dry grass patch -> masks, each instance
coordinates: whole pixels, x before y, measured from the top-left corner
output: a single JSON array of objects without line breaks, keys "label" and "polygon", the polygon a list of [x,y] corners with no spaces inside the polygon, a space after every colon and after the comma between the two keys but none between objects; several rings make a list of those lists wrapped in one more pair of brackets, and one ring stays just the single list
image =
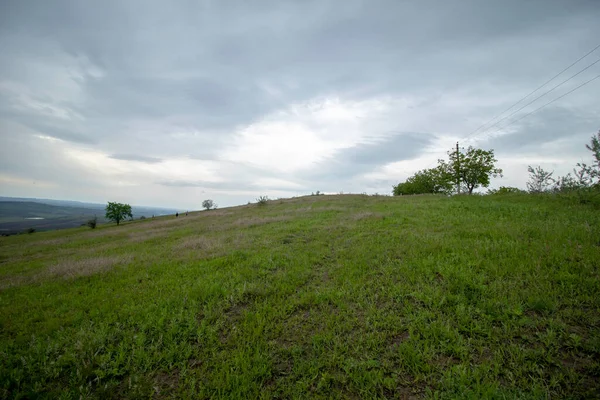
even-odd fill
[{"label": "dry grass patch", "polygon": [[380,213],[375,212],[361,211],[363,212],[359,212],[352,215],[352,219],[356,221],[359,220],[370,218],[381,218],[384,216]]},{"label": "dry grass patch", "polygon": [[200,250],[207,251],[222,247],[222,243],[220,239],[204,236],[197,236],[193,237],[185,238],[175,245],[175,249]]},{"label": "dry grass patch", "polygon": [[44,275],[44,277],[58,277],[68,279],[83,276],[88,276],[107,271],[113,268],[114,266],[127,264],[133,260],[133,255],[123,255],[121,256],[111,256],[95,257],[77,260],[64,260],[47,268],[39,275]]},{"label": "dry grass patch", "polygon": [[154,229],[144,230],[142,229],[130,232],[128,236],[130,242],[138,243],[153,239],[159,237],[165,236],[171,229],[160,228],[158,229]]},{"label": "dry grass patch", "polygon": [[124,265],[130,263],[133,259],[133,255],[123,255],[119,256],[110,256],[92,257],[78,260],[66,259],[50,266],[33,275],[24,275],[8,276],[0,278],[0,291],[12,287],[39,282],[54,278],[71,279],[84,276],[89,276],[107,271],[118,265]]},{"label": "dry grass patch", "polygon": [[241,227],[249,227],[261,225],[278,222],[287,221],[292,218],[288,216],[275,216],[273,217],[256,217],[240,218],[233,222],[230,226]]},{"label": "dry grass patch", "polygon": [[56,238],[54,239],[50,239],[42,240],[34,242],[31,243],[32,246],[56,246],[70,242],[68,238]]},{"label": "dry grass patch", "polygon": [[[142,225],[139,225],[133,228],[137,229],[135,230],[142,229],[154,229],[168,227],[174,227],[182,225],[182,219],[173,217],[168,219],[146,222]],[[180,218],[184,219],[187,217],[182,217]]]},{"label": "dry grass patch", "polygon": [[304,207],[300,207],[293,210],[293,212],[298,213],[315,212],[313,213],[328,211],[338,211],[343,212],[348,211],[348,207],[326,206],[320,207],[311,205],[310,206]]},{"label": "dry grass patch", "polygon": [[201,217],[220,216],[224,216],[232,214],[232,212],[227,210],[210,210],[208,211],[203,211],[198,213],[193,216],[196,217]]}]

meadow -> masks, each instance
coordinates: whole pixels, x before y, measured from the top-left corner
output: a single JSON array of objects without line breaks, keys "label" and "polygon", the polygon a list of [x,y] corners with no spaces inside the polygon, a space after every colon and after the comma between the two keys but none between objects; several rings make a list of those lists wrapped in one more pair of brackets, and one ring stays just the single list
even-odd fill
[{"label": "meadow", "polygon": [[124,223],[0,238],[0,397],[5,398],[101,399],[114,398],[299,398],[383,398],[410,399],[470,398],[527,399],[600,397],[600,213],[595,207],[548,196],[518,195],[490,196],[385,196],[335,195],[276,200],[262,206],[256,204]]}]

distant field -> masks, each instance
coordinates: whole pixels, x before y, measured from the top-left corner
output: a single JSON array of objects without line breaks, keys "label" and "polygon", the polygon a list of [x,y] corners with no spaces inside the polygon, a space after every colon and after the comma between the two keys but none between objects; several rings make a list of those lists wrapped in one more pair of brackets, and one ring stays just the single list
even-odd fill
[{"label": "distant field", "polygon": [[103,217],[101,210],[51,205],[33,202],[9,201],[2,201],[0,204],[0,234],[13,234],[23,232],[29,228],[33,228],[40,231],[78,227],[85,223],[97,214],[99,223],[106,222]]},{"label": "distant field", "polygon": [[[45,231],[78,227],[96,216],[99,224],[108,222],[104,217],[105,212],[104,205],[96,204],[54,200],[21,199],[17,198],[13,202],[10,198],[0,197],[0,235],[9,235],[26,232],[30,227],[38,231]],[[176,210],[163,209],[148,207],[139,207],[133,206],[134,219],[143,216],[148,217],[170,213],[175,214]],[[39,201],[48,201],[53,204],[47,204]]]},{"label": "distant field", "polygon": [[600,212],[596,209],[554,198],[523,195],[442,197],[428,196],[378,197],[347,195],[307,197],[212,211],[126,223],[121,226],[105,225],[95,230],[81,228],[0,238],[0,397],[7,398],[300,398],[507,398],[600,398]]}]

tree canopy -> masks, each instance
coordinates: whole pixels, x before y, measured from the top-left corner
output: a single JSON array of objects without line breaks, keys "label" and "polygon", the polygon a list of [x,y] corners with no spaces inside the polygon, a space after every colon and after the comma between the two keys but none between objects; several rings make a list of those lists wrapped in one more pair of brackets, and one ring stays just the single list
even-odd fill
[{"label": "tree canopy", "polygon": [[410,177],[404,182],[393,187],[393,194],[396,195],[423,194],[429,193],[434,194],[447,192],[450,188],[447,180],[442,178],[441,171],[437,168],[421,170]]},{"label": "tree canopy", "polygon": [[109,220],[116,222],[118,226],[120,222],[126,218],[126,217],[133,218],[131,206],[129,204],[125,204],[114,202],[108,202],[106,209],[106,213],[105,217]]},{"label": "tree canopy", "polygon": [[502,169],[496,167],[497,160],[494,155],[494,151],[480,149],[471,146],[463,153],[459,149],[448,152],[449,157],[449,161],[439,160],[438,168],[442,171],[443,176],[448,180],[465,188],[468,194],[472,194],[473,190],[479,187],[488,187],[490,183],[490,177],[502,176]]},{"label": "tree canopy", "polygon": [[207,210],[214,209],[212,208],[217,208],[217,204],[214,203],[213,200],[209,199],[203,201],[202,206],[204,208]]},{"label": "tree canopy", "polygon": [[486,150],[470,147],[464,152],[457,150],[448,152],[449,160],[438,160],[438,167],[420,171],[403,182],[393,187],[393,195],[436,193],[452,193],[460,187],[470,194],[478,187],[489,187],[491,176],[502,176],[502,170],[497,168],[493,150]]}]

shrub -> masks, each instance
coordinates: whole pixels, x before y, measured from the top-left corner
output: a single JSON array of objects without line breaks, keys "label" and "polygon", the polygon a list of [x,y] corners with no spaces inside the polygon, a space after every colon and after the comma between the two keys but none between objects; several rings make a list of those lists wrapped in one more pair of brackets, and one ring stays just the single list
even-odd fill
[{"label": "shrub", "polygon": [[87,221],[86,225],[92,229],[95,229],[97,225],[97,217],[95,216],[94,218]]},{"label": "shrub", "polygon": [[522,194],[527,192],[518,188],[514,187],[501,186],[500,188],[496,189],[490,189],[487,194],[492,195],[517,194]]},{"label": "shrub", "polygon": [[425,194],[430,193],[434,194],[443,193],[448,193],[452,191],[452,184],[446,173],[437,168],[432,168],[425,170],[419,171],[405,181],[393,187],[393,195],[397,196],[401,195],[420,194]]},{"label": "shrub", "polygon": [[36,229],[34,228],[28,228],[26,231],[26,233],[30,234],[35,233]]},{"label": "shrub", "polygon": [[147,218],[144,216],[142,216],[138,219],[143,220]]},{"label": "shrub", "polygon": [[539,166],[535,168],[528,166],[528,171],[530,175],[529,181],[526,183],[529,193],[541,193],[549,191],[552,185],[556,182],[552,176],[554,171],[550,172],[546,171]]},{"label": "shrub", "polygon": [[260,197],[256,199],[259,206],[263,206],[268,204],[269,198],[268,200],[268,196],[260,196]]}]

